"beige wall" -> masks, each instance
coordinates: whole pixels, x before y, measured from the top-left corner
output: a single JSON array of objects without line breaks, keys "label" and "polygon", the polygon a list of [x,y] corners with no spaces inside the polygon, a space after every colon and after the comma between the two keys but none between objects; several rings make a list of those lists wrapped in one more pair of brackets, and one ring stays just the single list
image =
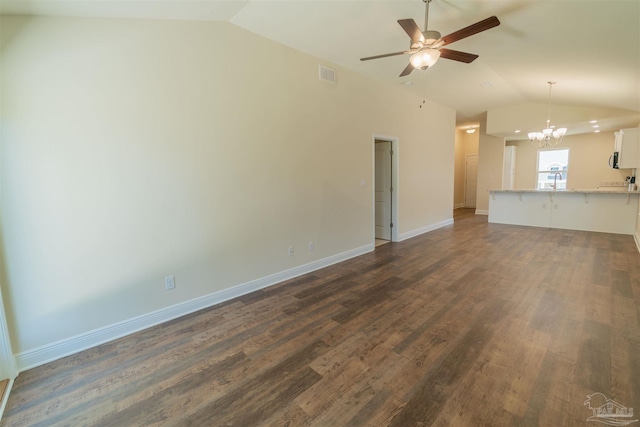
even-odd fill
[{"label": "beige wall", "polygon": [[[569,148],[569,171],[567,179],[567,188],[596,188],[604,182],[618,182],[625,181],[626,176],[631,175],[631,170],[616,170],[609,167],[608,160],[613,151],[614,143],[614,132],[603,132],[578,135],[565,136],[557,148]],[[537,158],[539,149],[535,147],[528,141],[507,142],[507,145],[517,146],[515,189],[532,189],[536,187],[536,178]]]},{"label": "beige wall", "polygon": [[[1,283],[14,351],[21,353],[241,284],[369,245],[373,243],[372,151],[373,134],[393,136],[399,139],[399,234],[409,233],[452,219],[455,111],[427,101],[421,110],[415,95],[337,67],[337,84],[318,81],[318,60],[225,23],[88,19],[3,17],[1,24],[1,186],[3,270]],[[176,276],[176,290],[164,291],[164,276]],[[287,256],[287,246],[296,246],[295,257]],[[308,241],[315,241],[315,252],[306,251]]]},{"label": "beige wall", "polygon": [[456,129],[455,146],[455,178],[454,185],[454,207],[463,207],[465,204],[465,172],[466,168],[465,163],[467,155],[478,153],[479,135],[478,131],[469,135],[465,130]]},{"label": "beige wall", "polygon": [[489,204],[489,190],[502,189],[502,179],[505,143],[503,138],[494,137],[486,134],[486,116],[480,123],[480,127],[478,161],[478,182],[476,212],[482,214],[488,214]]}]

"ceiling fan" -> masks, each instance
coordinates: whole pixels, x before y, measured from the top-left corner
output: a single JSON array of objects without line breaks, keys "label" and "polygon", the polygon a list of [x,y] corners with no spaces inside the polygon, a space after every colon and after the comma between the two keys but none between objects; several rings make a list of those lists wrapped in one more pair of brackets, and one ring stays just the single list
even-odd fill
[{"label": "ceiling fan", "polygon": [[426,69],[433,65],[440,57],[466,63],[472,63],[479,55],[444,48],[442,47],[454,42],[478,33],[500,25],[498,18],[493,16],[461,29],[443,37],[438,31],[428,30],[428,21],[429,3],[433,0],[422,0],[426,3],[425,12],[425,29],[423,33],[413,19],[402,19],[397,21],[411,39],[410,49],[409,50],[361,58],[362,61],[406,54],[412,54],[410,62],[400,75],[402,77],[409,74],[415,69]]}]

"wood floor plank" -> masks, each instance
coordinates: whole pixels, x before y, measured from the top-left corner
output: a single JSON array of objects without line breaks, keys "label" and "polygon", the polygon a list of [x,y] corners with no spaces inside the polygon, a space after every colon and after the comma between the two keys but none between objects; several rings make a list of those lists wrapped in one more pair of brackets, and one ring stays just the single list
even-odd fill
[{"label": "wood floor plank", "polygon": [[634,393],[633,386],[630,380],[629,372],[633,369],[628,365],[634,360],[629,357],[629,352],[633,347],[634,340],[629,340],[628,338],[620,336],[615,332],[611,339],[611,385],[610,392],[612,396],[632,396]]},{"label": "wood floor plank", "polygon": [[298,406],[294,404],[286,406],[275,413],[270,417],[264,420],[261,424],[268,427],[289,427],[309,425],[312,421],[311,418]]},{"label": "wood floor plank", "polygon": [[435,418],[448,398],[447,392],[455,386],[455,381],[472,365],[481,349],[489,340],[493,333],[492,326],[506,314],[506,302],[498,300],[473,319],[473,324],[469,330],[451,351],[429,370],[426,376],[422,378],[405,406],[391,421],[390,426],[402,426],[415,425],[419,423],[428,423],[431,419]]},{"label": "wood floor plank", "polygon": [[269,370],[257,376],[219,399],[215,400],[182,421],[187,425],[255,425],[262,420],[274,414],[282,401],[291,402],[300,394],[321,379],[320,375],[308,367],[308,363],[328,348],[323,342],[317,341],[291,355]]},{"label": "wood floor plank", "polygon": [[541,369],[547,350],[550,339],[549,334],[533,329],[522,328],[525,334],[520,334],[516,345],[518,351],[514,353],[516,363],[512,365],[508,372],[512,378],[504,407],[508,412],[522,418],[530,405],[532,404],[531,399],[537,379],[540,377]]},{"label": "wood floor plank", "polygon": [[374,397],[365,404],[360,409],[347,423],[343,424],[346,427],[354,427],[370,425],[387,425],[392,417],[401,409],[402,405],[393,401],[391,392],[387,389],[383,389],[376,393]]},{"label": "wood floor plank", "polygon": [[537,305],[536,311],[529,325],[533,328],[542,331],[550,333],[556,330],[558,326],[558,321],[563,317],[564,307],[564,300],[553,291],[547,289]]},{"label": "wood floor plank", "polygon": [[455,210],[454,224],[404,241],[388,243],[367,254],[270,287],[19,374],[15,382],[0,426],[203,426],[403,426],[583,426],[591,413],[583,403],[588,395],[598,392],[628,407],[640,408],[640,256],[632,236],[492,224],[472,210]]},{"label": "wood floor plank", "polygon": [[[572,383],[576,366],[575,362],[561,355],[548,351],[542,363],[541,369],[532,393],[531,401],[523,419],[526,425],[566,425],[577,424],[576,418],[584,416],[585,420],[590,414],[584,414],[584,407],[581,402],[577,403],[582,397],[586,398],[586,394],[580,395],[578,390]],[[579,417],[571,417],[570,413],[575,413]]]},{"label": "wood floor plank", "polygon": [[587,319],[585,319],[583,326],[576,370],[578,384],[589,389],[602,392],[611,390],[611,329],[608,325]]},{"label": "wood floor plank", "polygon": [[626,364],[629,370],[628,371],[620,370],[617,375],[622,376],[626,376],[632,389],[630,395],[621,394],[617,397],[628,406],[636,408],[636,407],[640,407],[639,405],[634,406],[634,402],[640,402],[640,381],[637,380],[640,378],[640,340],[630,340],[627,342],[628,350],[627,354],[628,356],[628,360]]}]

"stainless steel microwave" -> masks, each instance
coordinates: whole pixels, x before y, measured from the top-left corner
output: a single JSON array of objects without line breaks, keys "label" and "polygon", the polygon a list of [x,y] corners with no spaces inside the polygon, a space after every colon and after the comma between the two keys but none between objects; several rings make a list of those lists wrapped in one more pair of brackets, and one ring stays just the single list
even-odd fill
[{"label": "stainless steel microwave", "polygon": [[619,169],[619,152],[617,151],[615,151],[611,157],[610,155],[609,161],[609,165],[610,167],[615,169]]}]

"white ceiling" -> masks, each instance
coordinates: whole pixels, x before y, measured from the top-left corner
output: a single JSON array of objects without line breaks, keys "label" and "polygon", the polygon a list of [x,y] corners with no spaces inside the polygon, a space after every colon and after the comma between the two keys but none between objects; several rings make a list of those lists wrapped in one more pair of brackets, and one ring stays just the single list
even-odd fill
[{"label": "white ceiling", "polygon": [[527,102],[548,103],[548,80],[556,81],[551,98],[552,104],[571,106],[626,110],[619,120],[608,120],[612,129],[638,125],[640,109],[640,0],[431,0],[428,27],[445,35],[493,15],[499,18],[502,25],[446,46],[452,49],[478,54],[479,58],[470,65],[441,58],[429,71],[415,71],[407,77],[397,77],[408,63],[408,55],[361,62],[358,58],[408,49],[409,38],[396,21],[410,17],[423,28],[425,5],[422,0],[350,1],[334,0],[316,1],[306,0],[284,1],[259,0],[201,1],[180,0],[168,1],[142,0],[1,0],[0,13],[65,16],[110,17],[227,21],[272,40],[363,74],[405,88],[458,111],[458,124],[470,122],[489,109]]}]

